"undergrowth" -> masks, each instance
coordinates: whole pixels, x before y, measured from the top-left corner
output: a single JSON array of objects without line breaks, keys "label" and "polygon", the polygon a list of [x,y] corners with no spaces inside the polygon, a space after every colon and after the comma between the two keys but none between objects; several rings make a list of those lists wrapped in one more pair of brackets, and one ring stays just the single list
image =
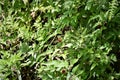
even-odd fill
[{"label": "undergrowth", "polygon": [[120,47],[120,21],[119,23],[120,15],[120,1],[116,0],[111,0],[113,1],[107,0],[0,0],[0,80],[119,80],[120,78]]}]

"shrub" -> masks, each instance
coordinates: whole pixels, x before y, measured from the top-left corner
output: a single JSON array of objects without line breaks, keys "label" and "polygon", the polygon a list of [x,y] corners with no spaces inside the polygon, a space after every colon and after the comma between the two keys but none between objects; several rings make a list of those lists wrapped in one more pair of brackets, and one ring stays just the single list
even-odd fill
[{"label": "shrub", "polygon": [[120,6],[120,1],[116,0],[111,1],[107,0],[101,1],[103,0],[4,0],[0,2],[0,48],[0,79],[5,80],[45,80],[51,79],[54,80],[112,80],[116,80],[120,79],[119,74],[120,69],[119,66],[119,58],[120,48],[119,44],[120,36],[119,30],[120,24],[119,19],[120,15],[119,4]]}]

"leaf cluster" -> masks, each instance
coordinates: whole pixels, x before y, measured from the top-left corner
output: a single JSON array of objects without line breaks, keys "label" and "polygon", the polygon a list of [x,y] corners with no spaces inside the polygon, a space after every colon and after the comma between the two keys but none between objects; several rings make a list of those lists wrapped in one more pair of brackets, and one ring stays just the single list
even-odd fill
[{"label": "leaf cluster", "polygon": [[120,24],[119,20],[120,16],[120,0],[111,0],[113,1],[107,0],[0,0],[0,80],[115,80],[119,80],[120,70],[120,41],[119,43],[120,37],[120,29],[119,31]]}]

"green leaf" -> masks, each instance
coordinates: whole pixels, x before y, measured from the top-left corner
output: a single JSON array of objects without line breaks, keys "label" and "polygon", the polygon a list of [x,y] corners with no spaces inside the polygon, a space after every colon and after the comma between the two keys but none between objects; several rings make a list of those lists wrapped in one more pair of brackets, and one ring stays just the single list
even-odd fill
[{"label": "green leaf", "polygon": [[25,43],[21,43],[20,47],[20,51],[24,52],[28,52],[29,48],[29,46]]},{"label": "green leaf", "polygon": [[24,4],[26,5],[28,2],[28,0],[23,0]]},{"label": "green leaf", "polygon": [[97,63],[93,63],[90,69],[90,71],[94,69],[97,65]]},{"label": "green leaf", "polygon": [[116,63],[117,59],[116,56],[113,54],[111,56],[111,60],[115,61]]}]

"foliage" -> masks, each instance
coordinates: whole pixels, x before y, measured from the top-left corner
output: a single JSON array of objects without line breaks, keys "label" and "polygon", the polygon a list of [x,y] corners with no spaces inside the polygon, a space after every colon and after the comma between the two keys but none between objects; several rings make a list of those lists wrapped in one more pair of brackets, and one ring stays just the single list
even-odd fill
[{"label": "foliage", "polygon": [[0,80],[50,80],[107,80],[120,80],[119,74],[120,70],[120,60],[119,56],[120,52],[120,29],[119,31],[120,24],[119,20],[120,16],[120,1],[116,0],[111,0],[113,1],[107,0],[0,0],[0,63]]}]

